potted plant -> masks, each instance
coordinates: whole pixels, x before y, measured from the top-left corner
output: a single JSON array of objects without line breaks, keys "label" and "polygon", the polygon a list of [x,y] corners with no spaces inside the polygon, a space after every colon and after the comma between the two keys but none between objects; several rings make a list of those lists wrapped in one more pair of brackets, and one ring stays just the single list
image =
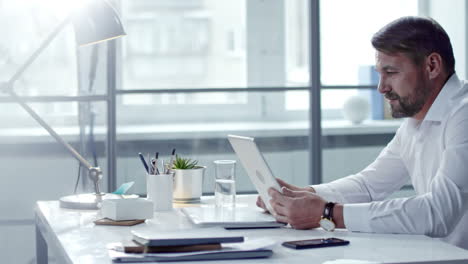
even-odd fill
[{"label": "potted plant", "polygon": [[198,166],[198,161],[188,158],[184,158],[176,154],[176,157],[172,165],[171,170],[174,174],[174,188],[173,197],[176,202],[181,202],[190,203],[199,202],[202,194],[203,181],[203,177],[206,166]]},{"label": "potted plant", "polygon": [[203,167],[197,165],[198,163],[198,161],[187,158],[183,158],[177,155],[176,156],[175,160],[171,169],[185,170],[201,168]]}]

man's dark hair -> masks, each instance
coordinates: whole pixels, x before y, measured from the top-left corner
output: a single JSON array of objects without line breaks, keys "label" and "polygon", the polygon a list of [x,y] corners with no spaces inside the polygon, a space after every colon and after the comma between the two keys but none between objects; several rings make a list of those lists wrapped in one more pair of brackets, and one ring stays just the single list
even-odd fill
[{"label": "man's dark hair", "polygon": [[432,53],[438,53],[441,57],[443,61],[445,71],[449,75],[455,72],[455,61],[451,43],[449,37],[443,28],[434,20],[430,18],[417,17],[413,16],[409,16],[400,18],[390,23],[373,35],[372,40],[372,45],[377,50],[388,54],[403,53],[407,55],[416,65],[420,65],[425,58]]}]

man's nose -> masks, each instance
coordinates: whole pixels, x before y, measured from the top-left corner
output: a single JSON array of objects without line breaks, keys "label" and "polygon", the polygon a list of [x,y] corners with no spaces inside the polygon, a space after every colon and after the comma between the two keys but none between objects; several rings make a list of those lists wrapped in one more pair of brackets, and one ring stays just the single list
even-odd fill
[{"label": "man's nose", "polygon": [[381,94],[384,94],[390,91],[391,90],[387,84],[386,84],[384,79],[380,78],[379,81],[377,89]]}]

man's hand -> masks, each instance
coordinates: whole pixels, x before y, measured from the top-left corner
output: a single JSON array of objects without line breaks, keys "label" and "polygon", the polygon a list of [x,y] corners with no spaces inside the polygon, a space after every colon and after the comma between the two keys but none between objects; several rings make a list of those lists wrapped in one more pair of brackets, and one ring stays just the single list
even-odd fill
[{"label": "man's hand", "polygon": [[282,187],[283,194],[272,188],[269,189],[269,194],[272,198],[270,202],[273,208],[276,213],[275,217],[277,221],[290,224],[294,229],[307,229],[319,227],[319,223],[326,203],[321,197],[309,191],[295,191],[286,187]]},{"label": "man's hand", "polygon": [[[315,190],[311,187],[310,186],[304,187],[299,187],[288,183],[278,178],[276,178],[277,181],[281,187],[285,187],[291,190],[296,191],[301,191],[315,193]],[[256,205],[266,211],[268,211],[261,197],[259,196],[258,195]]]}]

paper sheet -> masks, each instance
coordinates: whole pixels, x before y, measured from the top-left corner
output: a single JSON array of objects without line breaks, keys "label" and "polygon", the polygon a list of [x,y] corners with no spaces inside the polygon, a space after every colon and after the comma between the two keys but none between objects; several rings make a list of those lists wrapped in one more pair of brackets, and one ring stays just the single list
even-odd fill
[{"label": "paper sheet", "polygon": [[362,260],[344,259],[336,259],[338,260],[326,261],[321,264],[381,264],[381,262],[377,262]]}]

